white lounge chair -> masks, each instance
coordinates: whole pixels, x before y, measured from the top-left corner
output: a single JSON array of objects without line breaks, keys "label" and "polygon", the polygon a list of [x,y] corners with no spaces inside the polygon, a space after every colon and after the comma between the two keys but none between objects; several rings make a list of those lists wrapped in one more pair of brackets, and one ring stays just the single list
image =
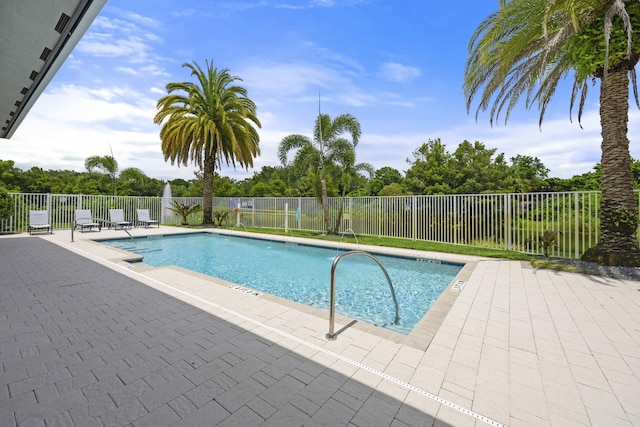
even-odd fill
[{"label": "white lounge chair", "polygon": [[110,227],[114,225],[114,228],[120,227],[123,228],[131,228],[132,222],[124,220],[124,213],[123,209],[109,209]]},{"label": "white lounge chair", "polygon": [[52,227],[49,221],[49,216],[47,210],[30,210],[30,220],[28,228],[29,234],[31,235],[35,232],[41,231],[42,232],[48,232],[52,235]]},{"label": "white lounge chair", "polygon": [[91,210],[85,209],[76,209],[75,212],[75,220],[74,229],[79,227],[82,232],[86,230],[92,231],[96,227],[100,232],[101,228],[101,224],[95,221],[92,215]]},{"label": "white lounge chair", "polygon": [[156,220],[152,220],[150,217],[149,210],[147,209],[136,209],[137,219],[137,225],[144,225],[146,229],[147,228],[151,225],[156,224],[159,228],[159,222]]}]

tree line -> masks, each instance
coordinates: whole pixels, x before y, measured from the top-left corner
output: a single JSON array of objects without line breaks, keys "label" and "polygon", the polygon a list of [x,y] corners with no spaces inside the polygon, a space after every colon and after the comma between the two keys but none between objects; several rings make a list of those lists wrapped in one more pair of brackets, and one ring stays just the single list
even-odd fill
[{"label": "tree line", "polygon": [[[464,141],[451,153],[439,139],[427,141],[414,150],[407,162],[408,168],[403,172],[388,166],[382,167],[369,173],[355,173],[347,180],[340,181],[326,175],[327,196],[386,196],[436,194],[551,192],[600,190],[601,165],[596,164],[591,171],[568,178],[548,177],[548,170],[538,158],[520,155],[507,159],[494,148],[487,148],[483,143]],[[0,191],[34,193],[109,195],[116,193],[123,196],[161,196],[167,181],[149,177],[141,169],[129,168],[114,172],[97,166],[94,156],[86,171],[50,170],[34,167],[23,171],[10,160],[0,160]],[[235,180],[215,173],[213,181],[213,196],[218,197],[320,197],[315,177],[294,164],[274,166],[264,166],[249,179]],[[169,181],[174,197],[202,197],[203,182],[201,173],[195,171],[193,180],[175,179]],[[632,169],[636,189],[640,187],[640,161],[632,160]]]}]

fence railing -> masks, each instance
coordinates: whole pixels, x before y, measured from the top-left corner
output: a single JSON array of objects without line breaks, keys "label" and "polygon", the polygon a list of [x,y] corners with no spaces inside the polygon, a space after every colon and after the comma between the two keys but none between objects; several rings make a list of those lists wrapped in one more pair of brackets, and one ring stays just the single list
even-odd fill
[{"label": "fence railing", "polygon": [[[63,194],[21,193],[9,193],[13,200],[12,217],[3,220],[0,224],[0,232],[23,232],[28,229],[29,219],[29,211],[34,210],[47,210],[49,214],[49,223],[56,229],[68,229],[72,227],[76,209],[90,209],[93,217],[101,219],[108,220],[108,209],[123,209],[127,220],[136,221],[136,209],[148,209],[151,217],[159,220],[163,223],[168,224],[175,222],[175,214],[163,212],[163,197],[142,197]],[[165,199],[164,204],[169,203]]]},{"label": "fence railing", "polygon": [[[599,235],[600,192],[567,192],[555,193],[407,196],[329,198],[330,216],[334,225],[342,204],[342,215],[338,229],[340,233],[409,239],[518,251],[528,253],[541,253],[541,238],[545,233],[555,238],[548,247],[549,255],[570,258],[579,258],[584,251],[597,243]],[[30,210],[48,210],[54,229],[69,229],[73,223],[75,209],[91,209],[94,217],[108,219],[108,208],[122,208],[126,219],[135,221],[135,208],[149,209],[152,218],[157,219],[163,224],[180,225],[180,217],[167,209],[170,200],[155,197],[11,193],[14,205],[12,217],[0,221],[0,232],[23,232],[27,230]],[[322,206],[316,198],[214,198],[213,205],[214,210],[227,212],[226,224],[257,228],[284,228],[309,231],[326,231]],[[186,204],[202,204],[202,197],[176,198],[171,199]],[[197,224],[202,221],[202,213],[189,217],[189,223]]]}]

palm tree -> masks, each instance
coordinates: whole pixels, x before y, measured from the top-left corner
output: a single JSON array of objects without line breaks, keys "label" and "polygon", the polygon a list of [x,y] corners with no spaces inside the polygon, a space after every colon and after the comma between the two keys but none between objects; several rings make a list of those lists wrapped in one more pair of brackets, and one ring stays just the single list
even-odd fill
[{"label": "palm tree", "polygon": [[[337,116],[333,121],[328,114],[319,114],[316,120],[313,135],[313,140],[304,135],[298,134],[287,135],[279,144],[278,152],[279,160],[286,167],[288,153],[293,150],[298,150],[293,163],[303,168],[309,173],[313,173],[318,177],[320,185],[320,193],[324,214],[325,228],[329,234],[334,231],[331,226],[327,189],[327,179],[330,167],[333,163],[342,162],[346,154],[354,150],[358,143],[361,135],[360,125],[357,119],[348,113]],[[346,132],[351,136],[351,141],[343,137]]]},{"label": "palm tree", "polygon": [[186,165],[190,159],[203,171],[203,224],[212,224],[213,177],[216,166],[220,167],[222,160],[235,167],[237,163],[247,169],[253,166],[253,158],[260,154],[259,146],[259,136],[252,124],[262,127],[257,117],[255,103],[247,97],[246,89],[233,83],[242,80],[238,77],[231,76],[228,69],[217,70],[209,61],[204,71],[197,63],[183,65],[191,70],[191,75],[196,77],[197,82],[179,82],[169,83],[166,87],[168,94],[158,101],[154,123],[162,125],[160,136],[165,160],[170,159],[172,164],[176,162]]},{"label": "palm tree", "polygon": [[91,172],[97,169],[103,173],[108,174],[113,181],[114,195],[115,197],[117,194],[117,185],[118,163],[113,155],[109,156],[92,156],[88,157],[85,161],[85,168],[90,172]]},{"label": "palm tree", "polygon": [[345,145],[345,151],[341,153],[337,157],[337,174],[339,177],[340,183],[339,185],[341,193],[341,198],[338,213],[333,227],[330,231],[330,234],[338,234],[342,220],[344,205],[344,200],[354,180],[362,172],[367,172],[369,175],[369,180],[371,180],[375,173],[375,169],[370,163],[361,163],[355,164],[355,150],[352,146],[346,147]]},{"label": "palm tree", "polygon": [[627,137],[629,82],[633,84],[636,105],[638,100],[634,68],[640,57],[640,40],[633,36],[632,28],[640,28],[640,3],[636,0],[594,0],[587,2],[572,0],[502,0],[499,10],[482,22],[473,34],[469,44],[470,56],[466,65],[464,86],[468,110],[475,97],[480,99],[476,115],[489,108],[491,124],[504,113],[505,123],[521,96],[525,96],[527,108],[537,105],[540,111],[540,126],[547,107],[559,84],[570,72],[574,73],[573,88],[570,100],[571,109],[578,103],[578,120],[580,120],[590,84],[595,79],[600,79],[600,114],[602,138],[602,169],[601,236],[597,245],[587,250],[581,259],[607,265],[640,266],[640,255],[636,235],[638,222],[636,205],[634,201],[629,142]]},{"label": "palm tree", "polygon": [[181,217],[181,225],[188,225],[188,217],[201,211],[202,207],[199,205],[190,205],[176,201],[171,201],[171,207],[168,207],[167,209],[177,214]]},{"label": "palm tree", "polygon": [[148,177],[140,168],[125,168],[119,173],[120,193],[124,195],[151,196],[161,196],[163,188],[161,181],[155,180]]}]

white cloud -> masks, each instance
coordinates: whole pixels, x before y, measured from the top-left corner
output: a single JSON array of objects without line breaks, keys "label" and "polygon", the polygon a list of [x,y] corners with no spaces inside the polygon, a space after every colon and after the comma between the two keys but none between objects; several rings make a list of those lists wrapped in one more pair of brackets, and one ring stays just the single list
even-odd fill
[{"label": "white cloud", "polygon": [[98,17],[90,29],[81,40],[76,48],[79,55],[83,54],[88,58],[83,62],[98,66],[103,63],[98,60],[103,59],[107,64],[109,60],[118,61],[113,69],[127,75],[144,77],[151,76],[170,76],[161,63],[167,60],[155,53],[157,46],[163,42],[161,37],[142,28],[139,24],[153,28],[160,27],[158,21],[133,13],[127,13],[127,18],[135,21],[135,22],[114,18]]},{"label": "white cloud", "polygon": [[155,87],[151,87],[149,90],[151,93],[160,95],[164,96],[167,93],[165,89],[163,88]]},{"label": "white cloud", "polygon": [[313,58],[316,62],[324,64],[331,64],[335,68],[339,68],[341,73],[353,76],[357,73],[361,73],[366,71],[366,68],[356,59],[350,56],[345,55],[336,51],[319,45],[313,42],[307,42],[303,45],[308,54],[307,57]]},{"label": "white cloud", "polygon": [[104,57],[125,57],[130,59],[144,57],[151,49],[144,39],[139,37],[134,36],[124,39],[115,39],[111,34],[94,34],[90,37],[86,37],[78,46],[79,51],[93,56]]},{"label": "white cloud", "polygon": [[171,13],[173,17],[180,18],[187,18],[197,14],[198,12],[197,10],[192,8],[187,8],[189,9],[185,9],[174,11]]},{"label": "white cloud", "polygon": [[392,62],[388,62],[382,64],[379,68],[379,76],[387,80],[401,83],[405,83],[415,79],[421,75],[421,70],[415,67],[408,66],[397,63]]},{"label": "white cloud", "polygon": [[135,22],[146,27],[156,28],[160,28],[164,25],[162,23],[156,20],[146,16],[143,16],[137,13],[131,12],[126,12],[125,15],[128,20]]},{"label": "white cloud", "polygon": [[289,97],[304,94],[324,88],[340,87],[350,84],[348,79],[344,77],[337,71],[319,64],[305,63],[287,63],[265,62],[258,65],[251,65],[244,68],[239,73],[247,87],[268,94]]},{"label": "white cloud", "polygon": [[[496,154],[504,153],[507,161],[518,154],[538,157],[550,171],[550,177],[567,178],[590,171],[600,161],[601,151],[601,140],[598,110],[588,110],[583,117],[583,130],[576,124],[571,124],[567,118],[562,117],[545,120],[541,132],[536,122],[511,122],[507,125],[493,128],[486,124],[478,124],[471,120],[457,127],[436,129],[423,132],[413,132],[363,133],[361,141],[357,148],[357,161],[368,162],[378,168],[388,165],[404,173],[410,166],[406,159],[413,159],[412,152],[430,139],[440,139],[452,153],[463,140],[482,142],[488,150],[496,147]],[[640,135],[640,111],[630,112],[629,129],[629,136],[632,140],[635,135]],[[640,160],[640,145],[631,143],[631,156]]]},{"label": "white cloud", "polygon": [[260,65],[250,65],[240,69],[238,74],[243,80],[242,84],[248,88],[250,97],[255,101],[265,105],[275,105],[290,106],[290,102],[301,103],[317,103],[319,95],[323,104],[332,102],[350,107],[368,107],[377,105],[386,106],[412,107],[432,99],[421,97],[412,98],[392,92],[379,90],[371,91],[362,88],[355,79],[337,69],[321,64],[307,62],[289,63],[280,63],[264,60],[266,61],[254,61]]},{"label": "white cloud", "polygon": [[159,126],[153,123],[156,100],[128,88],[89,88],[71,85],[66,85],[59,87],[51,87],[41,96],[11,140],[3,141],[1,157],[14,160],[17,166],[24,170],[37,166],[47,169],[66,169],[78,171],[84,170],[84,161],[88,156],[108,154],[110,144],[122,170],[129,167],[138,167],[149,176],[160,179],[193,178],[194,167],[177,167],[164,162],[159,139]]},{"label": "white cloud", "polygon": [[309,0],[308,2],[286,3],[278,3],[274,6],[277,8],[292,9],[302,9],[323,8],[355,5],[364,2],[364,0]]},{"label": "white cloud", "polygon": [[600,145],[601,141],[599,119],[599,114],[597,110],[590,110],[585,112],[582,122],[583,130],[576,123],[572,124],[567,117],[547,118],[540,129],[536,121],[518,122],[510,122],[506,125],[492,128],[488,125],[482,125],[469,121],[463,125],[433,136],[439,136],[452,152],[465,138],[472,142],[477,140],[485,144],[486,148],[497,148],[497,153],[504,153],[507,160],[519,154],[537,157],[551,170],[550,176],[555,177],[566,178],[589,171],[600,159]]}]

